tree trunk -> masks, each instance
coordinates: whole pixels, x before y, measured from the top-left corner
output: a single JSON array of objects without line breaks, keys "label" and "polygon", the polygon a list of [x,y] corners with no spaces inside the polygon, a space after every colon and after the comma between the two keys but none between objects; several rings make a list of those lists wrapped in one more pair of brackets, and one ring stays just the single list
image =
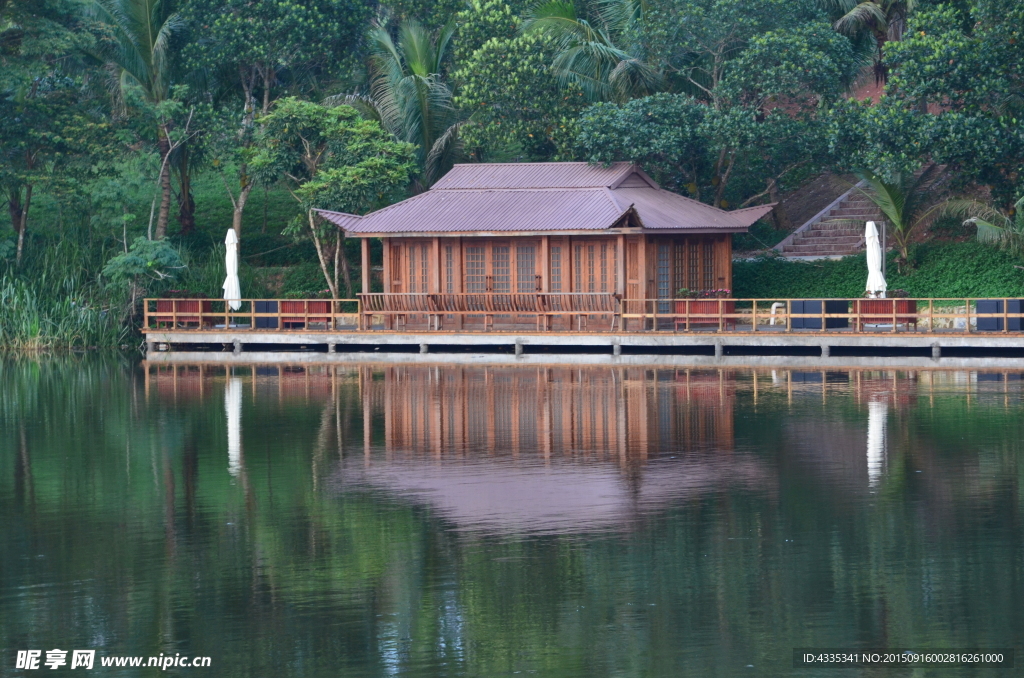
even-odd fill
[{"label": "tree trunk", "polygon": [[20,228],[22,211],[20,187],[9,188],[8,197],[8,209],[12,224],[12,228],[17,235]]},{"label": "tree trunk", "polygon": [[29,183],[26,187],[25,200],[20,216],[20,224],[18,230],[18,235],[16,255],[16,266],[20,266],[24,247],[25,233],[27,229],[27,219],[31,202],[33,186]]},{"label": "tree trunk", "polygon": [[345,238],[344,231],[338,227],[338,249],[340,252],[341,270],[346,290],[346,298],[353,298],[353,289],[349,264],[344,248]]},{"label": "tree trunk", "polygon": [[771,202],[776,203],[772,213],[776,228],[784,231],[792,228],[792,224],[783,206],[778,187],[778,182],[772,178],[769,187],[769,197]]},{"label": "tree trunk", "polygon": [[178,172],[180,192],[178,199],[179,207],[179,213],[178,218],[182,235],[191,234],[195,228],[195,204],[191,189],[191,182],[188,153],[188,146],[183,144],[180,148],[180,159],[178,165]]},{"label": "tree trunk", "polygon": [[720,208],[722,199],[734,165],[737,152],[733,151],[729,155],[728,164],[723,174],[719,169],[719,182],[716,190],[714,206]]},{"label": "tree trunk", "polygon": [[326,280],[333,299],[338,299],[337,287],[334,283],[325,257],[320,239],[317,234],[312,209],[308,213],[308,220],[311,231],[311,236],[313,240],[317,253],[322,272]]},{"label": "tree trunk", "polygon": [[[233,201],[233,206],[232,227],[235,232],[237,238],[241,243],[242,235],[242,219],[246,203],[254,184],[248,181],[241,190],[237,199]],[[245,172],[244,167],[238,171],[244,176]]]},{"label": "tree trunk", "polygon": [[158,129],[158,145],[161,162],[159,181],[161,192],[161,199],[157,219],[155,238],[159,240],[166,236],[167,225],[169,214],[171,195],[170,169],[168,166],[167,157],[170,151],[170,143],[166,125],[160,125]]}]

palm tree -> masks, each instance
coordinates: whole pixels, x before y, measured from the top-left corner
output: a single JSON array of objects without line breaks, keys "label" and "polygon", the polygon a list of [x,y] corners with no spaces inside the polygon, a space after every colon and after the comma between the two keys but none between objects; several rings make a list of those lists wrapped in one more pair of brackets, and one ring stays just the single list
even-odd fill
[{"label": "palm tree", "polygon": [[562,85],[575,84],[592,100],[613,99],[619,101],[654,93],[661,82],[661,73],[646,62],[644,46],[637,36],[642,35],[641,24],[648,5],[645,0],[598,0],[597,7],[598,26],[580,16],[572,0],[550,0],[535,7],[521,28],[524,33],[539,33],[552,37],[558,52],[551,65]]},{"label": "palm tree", "polygon": [[986,204],[971,200],[953,200],[947,203],[945,212],[962,218],[967,217],[963,223],[976,226],[978,241],[997,243],[1018,254],[1024,251],[1024,195],[1012,207],[1008,215]]},{"label": "palm tree", "polygon": [[897,263],[900,268],[908,262],[908,249],[912,233],[943,205],[936,200],[942,171],[941,167],[934,164],[917,173],[896,173],[889,181],[869,170],[857,171],[856,176],[867,185],[867,190],[857,188],[878,207],[888,222],[893,240],[900,254]]},{"label": "palm tree", "polygon": [[[116,70],[120,87],[122,93],[130,88],[138,88],[147,103],[155,107],[168,100],[170,96],[175,57],[173,39],[184,27],[184,22],[175,10],[171,0],[91,0],[87,10],[96,18],[108,26],[114,39],[98,56]],[[168,157],[172,149],[170,134],[170,119],[157,119],[157,139],[161,162],[159,180],[161,196],[155,234],[158,239],[165,236],[171,200],[171,169]]]},{"label": "palm tree", "polygon": [[819,0],[819,4],[833,17],[835,30],[852,38],[867,34],[871,35],[875,42],[874,69],[876,83],[884,83],[887,79],[887,70],[882,59],[885,42],[901,40],[909,16],[916,7],[916,0]]},{"label": "palm tree", "polygon": [[329,99],[327,103],[348,103],[379,120],[384,128],[397,138],[417,145],[417,158],[422,170],[419,188],[427,188],[450,167],[458,150],[460,121],[452,100],[454,94],[444,80],[444,64],[455,27],[451,22],[440,29],[435,37],[416,20],[406,20],[399,25],[396,42],[383,24],[376,24],[369,30],[371,82],[369,96],[346,95]]}]

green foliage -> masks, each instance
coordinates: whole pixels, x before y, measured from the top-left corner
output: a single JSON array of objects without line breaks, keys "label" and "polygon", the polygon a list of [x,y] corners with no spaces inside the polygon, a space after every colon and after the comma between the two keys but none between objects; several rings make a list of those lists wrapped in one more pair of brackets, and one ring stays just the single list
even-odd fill
[{"label": "green foliage", "polygon": [[259,147],[251,162],[253,175],[268,184],[283,179],[290,183],[292,192],[304,212],[315,208],[354,213],[362,213],[393,200],[398,191],[404,188],[414,167],[413,160],[414,147],[410,144],[395,141],[374,121],[363,119],[356,110],[348,106],[327,107],[293,98],[287,98],[278,102],[270,114],[260,119]]},{"label": "green foliage", "polygon": [[356,56],[351,50],[372,15],[374,4],[360,0],[306,0],[302,2],[252,2],[248,0],[186,0],[182,3],[181,16],[200,39],[189,42],[188,55],[196,65],[207,68],[231,68],[238,78],[237,69],[261,69],[266,72],[257,74],[261,87],[273,87],[278,76],[294,83],[315,72],[331,71],[343,66],[351,66],[349,60]]},{"label": "green foliage", "polygon": [[627,160],[638,164],[666,189],[690,194],[699,200],[701,186],[710,180],[711,163],[707,140],[701,135],[701,126],[709,109],[689,96],[663,93],[635,100],[625,104],[598,103],[585,110],[581,116],[576,142],[583,158],[594,163],[608,163],[620,160]]},{"label": "green foliage", "polygon": [[112,257],[104,267],[102,273],[114,284],[136,283],[146,279],[159,282],[167,281],[176,277],[184,266],[178,251],[165,240],[151,240],[141,236],[133,242],[128,251]]},{"label": "green foliage", "polygon": [[588,102],[579,88],[561,86],[549,65],[554,57],[555,47],[550,38],[542,35],[526,35],[510,38],[492,38],[473,54],[453,76],[461,84],[456,103],[471,115],[462,132],[467,151],[474,159],[482,161],[493,158],[545,161],[563,159],[574,138],[576,118]]},{"label": "green foliage", "polygon": [[867,184],[867,190],[862,191],[882,213],[890,225],[890,233],[899,252],[901,264],[907,260],[910,240],[915,230],[941,207],[937,202],[937,180],[941,175],[941,170],[933,164],[916,174],[906,173],[898,173],[891,179],[887,180],[874,172],[863,170],[857,173],[858,178]]},{"label": "green foliage", "polygon": [[939,114],[926,116],[913,140],[918,152],[961,172],[965,179],[989,185],[998,204],[1006,208],[1020,192],[1024,155],[1024,52],[1020,45],[1024,35],[1024,6],[1013,0],[975,0],[967,5],[940,5],[915,15],[902,42],[888,44],[885,58],[891,63],[893,74],[886,92],[905,107],[941,107]]},{"label": "green foliage", "polygon": [[1024,253],[1024,197],[1020,197],[1012,207],[1008,216],[983,203],[966,200],[952,200],[945,207],[945,213],[967,219],[963,222],[964,226],[974,226],[977,230],[977,239],[981,242],[995,243],[1018,255]]},{"label": "green foliage", "polygon": [[[890,253],[887,280],[890,289],[907,289],[911,297],[1024,297],[1024,272],[1018,268],[1022,260],[1006,252],[977,242],[955,243],[936,243],[922,243],[909,251],[914,268],[902,274],[895,270],[895,253]],[[734,293],[737,298],[857,298],[863,295],[867,276],[866,260],[863,254],[836,260],[796,262],[778,258],[770,258],[733,262]]]},{"label": "green foliage", "polygon": [[433,35],[415,20],[406,20],[398,28],[398,41],[393,40],[386,27],[375,25],[370,31],[372,80],[370,97],[348,97],[347,101],[355,105],[368,104],[374,117],[396,138],[415,145],[417,159],[421,168],[420,185],[427,188],[450,168],[458,151],[459,120],[452,103],[452,93],[444,77],[449,45],[456,27],[450,22]]},{"label": "green foliage", "polygon": [[836,34],[825,22],[813,22],[782,30],[771,30],[751,38],[746,47],[730,64],[716,95],[736,105],[759,108],[781,105],[792,110],[797,107],[801,110],[812,109],[820,103],[830,103],[838,100],[858,74],[859,65],[849,40]]},{"label": "green foliage", "polygon": [[[288,231],[296,235],[308,235],[315,245],[321,269],[333,298],[339,298],[339,274],[343,275],[347,297],[353,293],[347,257],[339,256],[344,247],[344,235],[338,227],[314,219],[312,209],[322,209],[352,213],[361,213],[390,202],[406,187],[415,167],[414,160],[415,148],[412,144],[396,141],[375,122],[361,118],[356,110],[348,106],[327,107],[293,98],[286,98],[278,102],[270,114],[259,119],[260,130],[258,150],[251,160],[253,175],[267,183],[285,178],[304,213],[290,224]],[[334,260],[333,272],[329,263]]]},{"label": "green foliage", "polygon": [[522,27],[524,34],[543,35],[551,40],[557,50],[551,66],[562,86],[575,85],[592,101],[611,99],[622,102],[632,98],[653,93],[661,85],[662,73],[646,61],[647,50],[643,40],[644,0],[601,0],[590,18],[571,0],[548,0],[535,5]]}]

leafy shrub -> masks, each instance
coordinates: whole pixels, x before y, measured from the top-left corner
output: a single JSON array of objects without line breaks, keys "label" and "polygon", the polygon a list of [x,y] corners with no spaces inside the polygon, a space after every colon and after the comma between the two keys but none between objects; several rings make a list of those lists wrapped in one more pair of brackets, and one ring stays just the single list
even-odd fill
[{"label": "leafy shrub", "polygon": [[[920,245],[911,250],[912,268],[902,275],[897,273],[894,263],[895,253],[888,253],[887,282],[890,289],[904,288],[913,297],[1024,297],[1024,271],[1017,268],[1022,261],[1010,253],[975,242],[949,243],[933,242]],[[859,298],[863,293],[867,276],[866,255],[860,254],[841,259],[805,262],[791,261],[780,258],[765,258],[734,262],[734,293],[737,298]]]}]

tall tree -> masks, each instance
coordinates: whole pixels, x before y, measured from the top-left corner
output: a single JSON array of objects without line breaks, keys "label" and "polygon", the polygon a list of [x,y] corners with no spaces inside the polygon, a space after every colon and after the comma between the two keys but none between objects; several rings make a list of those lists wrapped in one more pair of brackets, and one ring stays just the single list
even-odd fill
[{"label": "tall tree", "polygon": [[80,135],[89,121],[81,116],[88,99],[79,79],[69,76],[75,52],[91,45],[93,36],[80,25],[76,6],[66,0],[3,0],[0,4],[0,187],[6,198],[7,208],[17,240],[16,261],[21,262],[34,191],[41,185],[53,184],[66,168],[69,154],[79,146],[89,145]]},{"label": "tall tree", "polygon": [[353,294],[348,262],[343,252],[344,235],[338,227],[319,223],[313,213],[314,208],[353,213],[362,213],[396,198],[396,193],[406,186],[413,171],[415,147],[411,144],[396,141],[374,121],[364,119],[354,108],[347,106],[327,107],[290,97],[279,100],[268,115],[257,120],[260,129],[255,152],[250,164],[254,177],[264,182],[284,180],[304,212],[289,225],[288,230],[295,234],[306,233],[313,241],[323,273],[333,298],[339,298],[339,272],[343,279],[348,297]]},{"label": "tall tree", "polygon": [[644,40],[643,22],[647,4],[646,0],[597,0],[594,20],[587,18],[571,0],[550,0],[536,6],[522,26],[523,33],[549,35],[558,47],[552,65],[562,84],[575,84],[592,100],[610,100],[622,101],[652,93],[660,86],[662,78],[659,70],[646,62],[647,52]]},{"label": "tall tree", "polygon": [[407,20],[398,25],[396,41],[386,25],[376,24],[369,30],[371,79],[369,96],[335,98],[369,111],[396,138],[416,145],[417,159],[422,169],[418,182],[421,188],[427,188],[449,168],[458,149],[459,120],[452,102],[453,94],[446,80],[446,61],[455,26],[450,22],[433,34],[416,20]]},{"label": "tall tree", "polygon": [[157,148],[161,161],[158,179],[160,198],[155,235],[159,239],[166,235],[172,193],[171,184],[171,169],[168,157],[172,149],[171,130],[173,123],[169,108],[161,105],[171,99],[174,74],[179,56],[174,38],[185,28],[185,23],[176,11],[172,0],[90,0],[88,7],[90,14],[103,23],[109,31],[109,39],[101,42],[98,56],[116,69],[122,94],[131,89],[139,93],[152,112],[156,128]]},{"label": "tall tree", "polygon": [[318,78],[355,63],[363,29],[373,10],[372,3],[359,0],[309,0],[301,3],[279,2],[253,2],[249,0],[185,0],[180,14],[197,37],[185,50],[191,65],[214,73],[222,85],[222,97],[227,103],[219,143],[212,151],[218,171],[232,171],[235,177],[224,185],[233,206],[232,227],[241,240],[243,214],[254,185],[247,165],[256,133],[255,120],[268,114],[275,101],[287,91],[315,91]]},{"label": "tall tree", "polygon": [[843,34],[853,38],[863,34],[870,35],[875,44],[873,69],[877,83],[884,83],[889,76],[884,59],[884,48],[888,42],[901,40],[906,29],[908,18],[917,6],[916,0],[819,0],[820,4],[833,16],[835,29]]},{"label": "tall tree", "polygon": [[576,118],[588,102],[580,86],[561,84],[551,65],[558,53],[558,46],[551,36],[543,32],[520,34],[520,21],[510,5],[503,0],[474,0],[473,4],[456,17],[459,32],[456,48],[458,69],[452,76],[458,87],[455,103],[469,119],[460,132],[468,154],[476,160],[521,160],[546,161],[567,156],[572,143]]}]

